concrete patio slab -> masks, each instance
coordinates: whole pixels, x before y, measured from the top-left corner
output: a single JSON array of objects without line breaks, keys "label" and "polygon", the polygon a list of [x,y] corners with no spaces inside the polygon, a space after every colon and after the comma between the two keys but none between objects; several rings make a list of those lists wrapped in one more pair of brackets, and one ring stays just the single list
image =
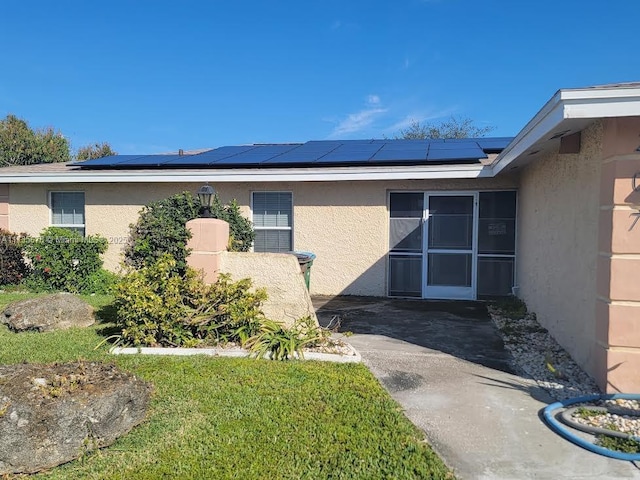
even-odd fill
[{"label": "concrete patio slab", "polygon": [[435,302],[357,297],[314,298],[320,323],[326,323],[337,316],[341,319],[341,331],[353,331],[349,341],[361,354],[364,362],[403,408],[409,419],[424,431],[429,442],[460,479],[640,479],[640,470],[630,463],[599,456],[572,444],[552,432],[539,417],[540,410],[554,400],[530,380],[516,374],[510,364],[510,359],[482,304],[471,302]]}]

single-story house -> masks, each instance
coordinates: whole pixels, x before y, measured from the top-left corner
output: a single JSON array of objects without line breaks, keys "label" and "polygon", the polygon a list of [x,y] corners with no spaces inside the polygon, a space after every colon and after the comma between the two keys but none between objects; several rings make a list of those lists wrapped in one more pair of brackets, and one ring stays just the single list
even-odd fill
[{"label": "single-story house", "polygon": [[122,246],[127,242],[129,224],[135,222],[142,205],[184,190],[195,192],[206,182],[213,186],[225,202],[235,198],[257,229],[256,251],[309,250],[317,255],[311,274],[311,294],[391,296],[431,299],[481,299],[514,293],[521,297],[542,323],[600,385],[610,391],[640,391],[640,221],[640,107],[640,83],[559,90],[514,138],[483,138],[452,140],[313,141],[300,144],[251,145],[223,147],[190,155],[123,155],[74,164],[51,164],[0,168],[0,227],[36,235],[47,226],[58,225],[105,236],[111,244],[104,260],[107,268],[117,269]]}]

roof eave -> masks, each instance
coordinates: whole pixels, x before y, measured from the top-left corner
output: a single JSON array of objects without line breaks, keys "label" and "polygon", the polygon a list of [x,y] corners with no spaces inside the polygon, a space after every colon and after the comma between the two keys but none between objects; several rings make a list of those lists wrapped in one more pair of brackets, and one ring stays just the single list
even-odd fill
[{"label": "roof eave", "polygon": [[514,139],[496,158],[492,165],[492,174],[497,175],[535,145],[544,140],[566,120],[594,120],[600,118],[634,116],[640,115],[640,86],[617,86],[605,87],[594,88],[564,89],[558,91],[527,124]]},{"label": "roof eave", "polygon": [[158,183],[185,182],[218,182],[222,183],[245,182],[319,181],[384,180],[477,178],[490,176],[490,167],[478,163],[461,165],[411,166],[355,168],[351,167],[304,169],[242,169],[173,171],[169,173],[165,171],[154,171],[133,172],[124,170],[116,171],[72,171],[65,173],[52,173],[46,174],[22,173],[0,174],[0,183],[18,184],[33,183]]}]

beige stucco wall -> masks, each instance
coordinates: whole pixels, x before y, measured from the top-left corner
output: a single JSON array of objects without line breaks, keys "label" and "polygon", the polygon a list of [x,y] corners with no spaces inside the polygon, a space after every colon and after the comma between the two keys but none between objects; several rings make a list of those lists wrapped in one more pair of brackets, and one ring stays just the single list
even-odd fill
[{"label": "beige stucco wall", "polygon": [[309,316],[317,324],[317,320],[314,308],[296,257],[292,255],[273,253],[257,253],[225,252],[220,255],[220,272],[230,274],[233,280],[239,280],[245,278],[251,278],[254,288],[265,288],[267,293],[267,299],[262,309],[267,318],[278,321],[290,326],[297,320]]},{"label": "beige stucco wall", "polygon": [[548,154],[545,158],[528,165],[521,173],[518,219],[518,271],[517,278],[521,296],[540,321],[551,333],[587,371],[594,372],[596,272],[598,253],[598,235],[602,126],[599,121],[582,132],[582,146],[579,154]]},{"label": "beige stucco wall", "polygon": [[[516,188],[516,179],[505,176],[492,179],[379,181],[262,183],[216,183],[213,177],[210,182],[224,201],[237,199],[244,214],[250,216],[251,191],[289,191],[293,193],[294,213],[294,249],[314,252],[317,256],[311,271],[311,294],[348,294],[386,296],[386,255],[388,251],[388,220],[387,199],[389,190],[482,190]],[[24,231],[35,236],[49,224],[48,192],[52,190],[85,190],[87,234],[101,234],[109,240],[109,249],[105,256],[105,267],[116,270],[121,259],[121,252],[128,235],[128,225],[136,221],[138,213],[144,204],[186,190],[195,192],[201,184],[119,184],[56,185],[52,184],[34,185],[15,184],[11,186],[10,209],[10,228],[14,231]]]}]

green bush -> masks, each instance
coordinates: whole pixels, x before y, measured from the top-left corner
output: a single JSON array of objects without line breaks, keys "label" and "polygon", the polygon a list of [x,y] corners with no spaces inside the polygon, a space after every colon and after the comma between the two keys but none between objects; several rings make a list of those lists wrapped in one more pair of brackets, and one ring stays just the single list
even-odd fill
[{"label": "green bush", "polygon": [[100,269],[90,274],[86,281],[86,293],[105,294],[112,294],[120,278],[120,276],[101,267]]},{"label": "green bush", "polygon": [[252,223],[245,217],[241,214],[239,206],[234,199],[228,205],[224,205],[216,194],[214,197],[211,212],[213,217],[223,220],[229,223],[230,227],[230,232],[229,251],[245,252],[249,251],[255,238],[255,233]]},{"label": "green bush", "polygon": [[[186,222],[197,217],[201,209],[201,204],[198,198],[190,192],[183,192],[162,200],[151,203],[142,208],[137,223],[130,225],[130,240],[124,251],[125,264],[137,269],[153,265],[162,255],[169,253],[176,261],[176,268],[179,273],[184,273],[186,269],[186,258],[189,252],[186,245],[191,233],[185,227]],[[215,194],[211,211],[213,217],[227,221],[230,225],[230,251],[249,251],[255,235],[250,221],[241,215],[238,204],[234,201],[227,205],[222,204]]]},{"label": "green bush", "polygon": [[323,342],[327,337],[329,333],[315,325],[309,316],[296,321],[291,328],[287,328],[283,324],[271,320],[267,320],[262,323],[258,332],[246,342],[246,345],[256,357],[260,358],[268,356],[274,360],[285,360],[293,358],[296,353],[300,358],[304,358],[303,348],[317,345]]},{"label": "green bush", "polygon": [[16,234],[0,229],[0,285],[13,285],[18,284],[29,274],[29,266],[25,263],[22,251],[22,242],[27,238],[26,234]]},{"label": "green bush", "polygon": [[122,339],[135,345],[162,346],[182,346],[211,345],[228,341],[243,343],[250,337],[256,334],[263,320],[260,308],[267,295],[263,290],[250,292],[251,282],[247,279],[233,283],[228,276],[222,275],[216,283],[207,286],[196,271],[187,267],[183,275],[176,271],[176,260],[168,254],[163,254],[153,265],[129,272],[115,287],[115,307],[117,311],[117,324],[122,332]]},{"label": "green bush", "polygon": [[42,231],[39,237],[24,242],[24,250],[32,265],[32,271],[26,282],[27,286],[36,291],[65,291],[75,293],[96,293],[92,290],[102,265],[100,255],[107,250],[107,240],[99,235],[85,237],[74,231],[68,229],[56,227],[50,227]]}]

